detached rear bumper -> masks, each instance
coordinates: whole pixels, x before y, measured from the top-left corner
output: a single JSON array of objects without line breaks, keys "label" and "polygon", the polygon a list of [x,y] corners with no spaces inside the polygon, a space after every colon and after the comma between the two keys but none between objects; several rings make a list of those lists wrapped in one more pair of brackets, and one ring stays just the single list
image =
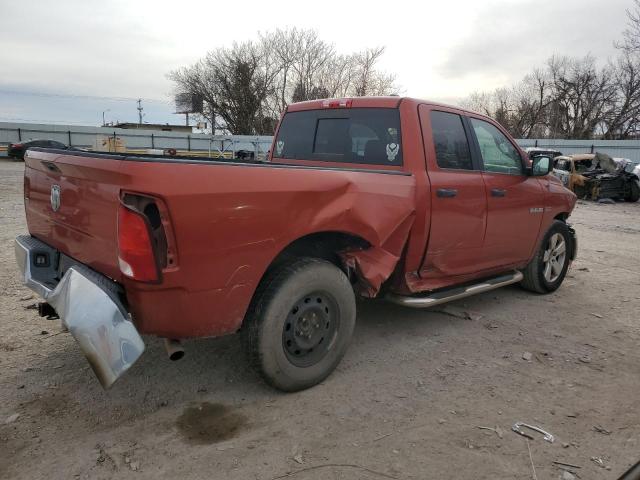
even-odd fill
[{"label": "detached rear bumper", "polygon": [[80,264],[74,264],[67,269],[58,280],[58,263],[59,253],[53,248],[31,236],[18,236],[15,241],[15,252],[23,283],[47,301],[55,310],[82,350],[103,387],[108,388],[133,365],[143,352],[145,347],[142,339],[136,328],[130,320],[128,313],[118,298],[118,290],[116,284],[106,277]]}]

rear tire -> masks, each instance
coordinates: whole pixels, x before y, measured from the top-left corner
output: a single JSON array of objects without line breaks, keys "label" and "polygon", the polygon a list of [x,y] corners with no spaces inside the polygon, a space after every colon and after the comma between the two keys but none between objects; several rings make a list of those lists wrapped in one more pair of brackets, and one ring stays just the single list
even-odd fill
[{"label": "rear tire", "polygon": [[280,390],[290,392],[306,389],[323,381],[336,367],[344,355],[354,329],[356,316],[355,296],[351,285],[345,274],[331,262],[310,258],[302,258],[277,268],[264,279],[255,295],[247,317],[246,345],[251,363],[261,374],[267,383]]},{"label": "rear tire", "polygon": [[573,239],[568,227],[563,221],[555,220],[545,235],[538,250],[532,260],[522,272],[524,277],[520,285],[527,290],[543,294],[550,293],[558,289],[565,277],[573,254]]}]

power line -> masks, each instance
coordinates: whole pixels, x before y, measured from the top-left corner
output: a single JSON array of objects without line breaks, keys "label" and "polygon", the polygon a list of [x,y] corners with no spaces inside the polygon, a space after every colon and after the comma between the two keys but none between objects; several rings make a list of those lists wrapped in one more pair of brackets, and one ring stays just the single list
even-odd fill
[{"label": "power line", "polygon": [[[91,95],[81,95],[57,93],[51,93],[28,91],[19,91],[0,89],[0,93],[15,95],[22,95],[42,97],[74,98],[81,99],[87,99],[104,100],[130,102],[128,101],[133,101],[137,102],[140,98],[126,97],[105,96]],[[141,100],[148,102],[152,102],[168,104],[173,103],[169,100],[165,100],[149,98],[142,98]]]}]

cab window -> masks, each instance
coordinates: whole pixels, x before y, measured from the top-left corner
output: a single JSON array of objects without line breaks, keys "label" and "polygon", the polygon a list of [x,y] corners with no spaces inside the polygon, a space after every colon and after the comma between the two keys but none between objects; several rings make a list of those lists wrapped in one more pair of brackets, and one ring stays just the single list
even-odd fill
[{"label": "cab window", "polygon": [[402,165],[402,154],[399,110],[390,108],[351,108],[345,109],[312,110],[287,113],[282,120],[275,143],[274,158],[297,159],[378,165]]},{"label": "cab window", "polygon": [[503,133],[491,123],[473,118],[469,118],[477,140],[484,165],[484,170],[489,172],[518,175],[522,175],[522,161],[519,152]]},{"label": "cab window", "polygon": [[435,111],[431,111],[431,125],[437,164],[441,168],[471,170],[473,169],[469,145],[460,115],[445,112]]}]

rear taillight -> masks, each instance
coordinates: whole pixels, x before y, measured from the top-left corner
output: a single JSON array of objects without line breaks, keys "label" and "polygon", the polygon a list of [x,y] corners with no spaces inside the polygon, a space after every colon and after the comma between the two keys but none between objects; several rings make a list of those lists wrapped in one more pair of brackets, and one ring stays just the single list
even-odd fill
[{"label": "rear taillight", "polygon": [[353,99],[348,98],[350,99],[340,99],[324,100],[322,104],[323,108],[351,108]]},{"label": "rear taillight", "polygon": [[159,282],[159,270],[154,251],[147,219],[141,214],[121,204],[118,213],[118,259],[121,272],[126,276],[135,280],[147,282]]},{"label": "rear taillight", "polygon": [[11,144],[10,147],[13,148],[20,148],[24,145],[20,143],[16,143],[18,144]]}]

